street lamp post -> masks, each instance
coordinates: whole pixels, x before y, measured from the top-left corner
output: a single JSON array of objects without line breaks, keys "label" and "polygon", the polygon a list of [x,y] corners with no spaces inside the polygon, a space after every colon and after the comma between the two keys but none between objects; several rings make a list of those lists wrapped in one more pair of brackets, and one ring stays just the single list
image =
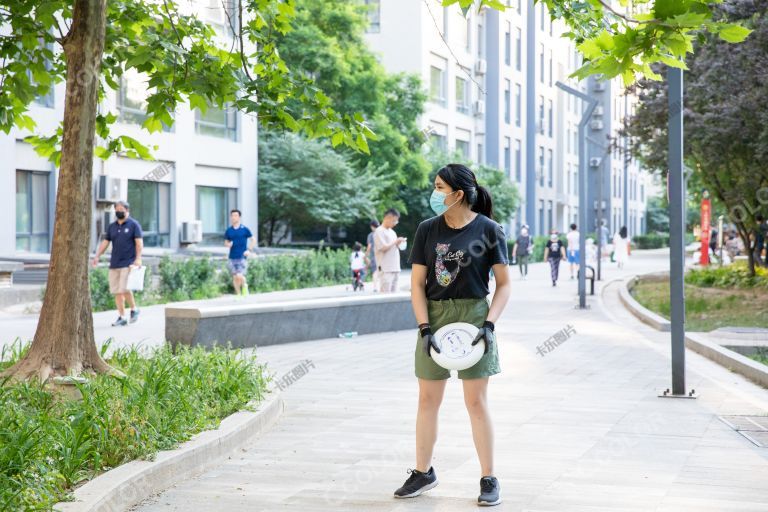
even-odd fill
[{"label": "street lamp post", "polygon": [[668,159],[669,169],[668,178],[670,225],[670,276],[672,391],[668,390],[659,396],[694,398],[695,392],[686,394],[685,381],[685,301],[684,296],[685,228],[685,183],[683,154],[683,70],[679,68],[669,67],[668,72],[669,138]]},{"label": "street lamp post", "polygon": [[[587,218],[587,190],[588,184],[586,127],[599,101],[559,81],[555,84],[561,89],[586,102],[587,108],[583,113],[578,132],[579,142],[579,222],[582,232],[586,229]],[[585,237],[582,233],[579,239],[579,270],[578,289],[579,295],[579,309],[586,309],[586,248]]]}]

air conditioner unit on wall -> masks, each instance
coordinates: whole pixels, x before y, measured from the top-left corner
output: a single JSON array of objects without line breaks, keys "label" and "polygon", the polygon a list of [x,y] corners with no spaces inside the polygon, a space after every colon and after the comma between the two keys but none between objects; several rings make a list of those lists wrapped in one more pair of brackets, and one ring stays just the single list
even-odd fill
[{"label": "air conditioner unit on wall", "polygon": [[602,105],[597,105],[599,106],[596,106],[593,112],[593,116],[598,117],[603,116],[604,112],[604,109]]},{"label": "air conditioner unit on wall", "polygon": [[182,222],[180,233],[180,244],[187,244],[200,243],[202,240],[202,221],[198,220]]},{"label": "air conditioner unit on wall", "polygon": [[474,102],[474,113],[476,116],[480,116],[484,114],[486,110],[485,105],[485,101],[483,100],[478,100]]},{"label": "air conditioner unit on wall", "polygon": [[589,163],[590,167],[595,167],[595,168],[600,166],[602,159],[599,157],[592,157],[591,159],[590,157]]},{"label": "air conditioner unit on wall", "polygon": [[97,177],[96,190],[96,202],[108,202],[113,203],[122,199],[122,180],[118,178],[114,178],[106,175],[100,175]]},{"label": "air conditioner unit on wall", "polygon": [[476,61],[475,66],[475,73],[479,75],[484,75],[487,71],[487,61],[484,59],[480,59]]},{"label": "air conditioner unit on wall", "polygon": [[598,131],[603,130],[604,125],[602,121],[600,120],[594,120],[590,122],[590,128],[595,131]]},{"label": "air conditioner unit on wall", "polygon": [[603,81],[596,81],[594,84],[594,91],[600,92],[601,91],[605,91],[606,87],[606,83]]}]

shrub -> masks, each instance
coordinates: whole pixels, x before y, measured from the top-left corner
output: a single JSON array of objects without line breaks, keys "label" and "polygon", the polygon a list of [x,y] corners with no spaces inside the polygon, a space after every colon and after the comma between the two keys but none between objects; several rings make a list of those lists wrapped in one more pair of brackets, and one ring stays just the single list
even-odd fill
[{"label": "shrub", "polygon": [[323,249],[296,255],[281,255],[265,256],[248,261],[247,279],[250,290],[264,292],[343,283],[349,279],[349,252],[343,249],[337,250]]},{"label": "shrub", "polygon": [[727,288],[764,288],[768,289],[768,269],[760,267],[755,267],[756,272],[756,276],[749,276],[749,270],[746,262],[736,262],[730,265],[722,267],[711,266],[703,269],[693,269],[688,272],[685,277],[686,283],[697,286],[704,287]]},{"label": "shrub", "polygon": [[638,249],[655,249],[669,246],[669,235],[665,233],[660,234],[656,233],[651,233],[644,235],[637,235],[632,238]]},{"label": "shrub", "polygon": [[[83,397],[81,401],[69,400],[55,395],[40,384],[28,382],[15,383],[7,382],[0,386],[0,487],[0,510],[19,511],[50,510],[55,503],[67,499],[68,490],[84,480],[131,460],[150,457],[157,451],[173,448],[199,431],[216,427],[221,419],[246,406],[250,401],[262,399],[269,377],[253,355],[247,356],[237,351],[218,348],[208,351],[200,348],[180,350],[175,354],[166,347],[154,350],[146,357],[135,348],[116,350],[108,362],[125,372],[126,377],[97,376],[79,387]],[[18,341],[10,352],[2,351],[9,359],[0,363],[0,369],[12,364],[26,348]]]},{"label": "shrub", "polygon": [[189,258],[181,260],[173,260],[166,256],[161,261],[159,267],[160,282],[159,287],[159,294],[162,302],[172,302],[211,298],[217,297],[223,293],[222,284],[217,278],[217,274],[223,270],[223,263],[209,258]]}]

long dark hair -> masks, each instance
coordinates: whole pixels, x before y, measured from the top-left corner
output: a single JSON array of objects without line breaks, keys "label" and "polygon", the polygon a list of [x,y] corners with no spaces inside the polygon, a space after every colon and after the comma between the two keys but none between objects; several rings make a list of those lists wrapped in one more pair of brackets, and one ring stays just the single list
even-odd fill
[{"label": "long dark hair", "polygon": [[493,220],[493,207],[491,194],[488,189],[478,184],[475,174],[467,167],[461,164],[452,163],[445,166],[438,171],[437,175],[449,186],[455,191],[461,189],[464,193],[463,202],[469,205],[472,211],[479,213]]},{"label": "long dark hair", "polygon": [[626,226],[622,226],[620,229],[619,234],[621,237],[621,238],[626,239],[628,235],[628,231]]}]

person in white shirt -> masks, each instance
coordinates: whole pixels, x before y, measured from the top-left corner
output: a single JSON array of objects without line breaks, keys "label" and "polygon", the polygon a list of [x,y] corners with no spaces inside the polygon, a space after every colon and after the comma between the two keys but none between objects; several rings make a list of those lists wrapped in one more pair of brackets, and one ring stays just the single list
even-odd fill
[{"label": "person in white shirt", "polygon": [[624,226],[613,236],[614,252],[614,257],[619,269],[623,268],[628,259],[629,253],[629,245],[630,241],[628,237],[628,231],[626,226]]},{"label": "person in white shirt", "polygon": [[354,288],[356,292],[358,288],[362,290],[364,286],[363,281],[365,277],[365,271],[368,261],[362,249],[362,245],[356,241],[353,247],[353,252],[350,256],[350,267],[352,274]]},{"label": "person in white shirt", "polygon": [[375,257],[377,264],[379,275],[379,285],[381,293],[389,293],[397,291],[399,274],[401,269],[400,264],[400,259],[399,246],[405,242],[406,238],[397,236],[393,228],[399,223],[399,213],[396,209],[392,208],[385,212],[384,218],[381,224],[374,232],[374,243]]},{"label": "person in white shirt", "polygon": [[580,258],[579,248],[580,240],[580,234],[575,223],[570,225],[570,232],[566,235],[567,241],[567,259],[570,264],[570,280],[575,278],[574,274],[575,270],[578,270]]}]

